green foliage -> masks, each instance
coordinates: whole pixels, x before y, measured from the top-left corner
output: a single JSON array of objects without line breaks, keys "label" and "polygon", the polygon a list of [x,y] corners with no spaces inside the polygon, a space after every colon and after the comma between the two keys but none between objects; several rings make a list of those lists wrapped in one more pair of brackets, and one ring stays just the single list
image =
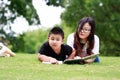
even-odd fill
[{"label": "green foliage", "polygon": [[68,35],[72,33],[72,29],[64,25],[62,26],[65,26],[61,29],[63,29],[65,38],[64,39],[64,43],[66,43]]},{"label": "green foliage", "polygon": [[[27,53],[25,52],[30,53],[37,53],[41,45],[48,40],[48,36],[49,32],[50,29],[37,29],[39,30],[29,31],[24,33],[23,42],[24,40],[24,48],[23,52],[24,52]],[[71,30],[67,27],[65,28],[61,27],[63,30],[65,34],[64,44],[65,43],[66,43],[67,36],[71,33],[69,33],[70,31]]]},{"label": "green foliage", "polygon": [[[66,8],[65,12],[63,12],[61,16],[62,22],[63,20],[66,25],[67,26],[71,28],[73,27],[75,31],[75,27],[76,29],[77,24],[82,17],[86,15],[87,16],[86,12],[87,13],[88,13],[86,9],[85,1],[86,2],[85,0],[69,0],[69,2],[68,6],[66,6],[65,10]],[[83,10],[84,10],[84,11],[83,12]]]},{"label": "green foliage", "polygon": [[10,43],[9,44],[11,45],[10,49],[15,52],[23,52],[24,50],[24,39],[23,41],[24,34],[20,35],[16,37],[12,37],[8,36],[7,39],[7,41],[8,39]]},{"label": "green foliage", "polygon": [[119,17],[120,9],[117,7],[119,7],[120,1],[118,0],[119,1],[102,0],[67,0],[68,2],[66,7],[65,8],[66,10],[62,13],[61,17],[62,21],[62,25],[63,24],[73,29],[73,31],[75,31],[78,21],[82,18],[86,16],[90,16],[94,18],[96,22],[96,34],[99,36],[100,40],[100,53],[103,55],[109,55],[120,56],[120,50],[119,46],[120,42],[119,43],[120,37],[120,27],[119,29],[120,22],[119,24],[120,20],[120,15]]},{"label": "green foliage", "polygon": [[[93,3],[90,4],[95,4],[90,6],[92,6],[92,10],[94,11],[93,16],[95,17],[97,24],[97,33],[99,36],[101,40],[101,45],[105,46],[101,49],[105,56],[106,55],[111,55],[120,56],[119,50],[120,52],[119,46],[120,42],[119,41],[120,37],[119,33],[120,29],[118,28],[120,24],[119,23],[120,19],[119,15],[120,9],[116,8],[120,6],[118,5],[120,2],[120,1],[113,1],[105,0],[103,1],[99,0],[96,2],[93,0]],[[97,5],[96,8],[94,5]]]},{"label": "green foliage", "polygon": [[[22,51],[24,50],[24,46],[23,35],[17,36],[16,38],[15,33],[15,32],[11,30],[11,28],[10,24],[13,23],[16,18],[22,16],[27,20],[30,25],[34,24],[37,25],[35,24],[40,24],[40,21],[37,13],[32,3],[32,0],[8,0],[4,1],[6,0],[1,0],[0,3],[0,34],[1,34],[5,35],[6,39],[10,44],[11,46],[12,44],[11,49],[16,52]],[[5,27],[7,27],[7,30],[9,30],[9,33],[6,32],[4,28]],[[21,28],[23,27],[25,26],[21,26]]]},{"label": "green foliage", "polygon": [[48,30],[38,29],[40,30],[29,31],[25,33],[24,39],[25,43],[24,42],[25,47],[24,52],[30,53],[34,53],[38,51],[41,45],[46,41],[47,41],[48,37],[48,34],[49,30]]},{"label": "green foliage", "polygon": [[13,58],[6,58],[0,57],[0,65],[1,63],[0,70],[0,79],[3,80],[119,80],[120,78],[119,74],[120,72],[120,68],[119,70],[120,64],[120,58],[118,57],[100,57],[101,61],[100,63],[96,63],[83,65],[68,65],[66,64],[56,65],[42,64],[37,58],[37,54],[25,54],[19,53]]},{"label": "green foliage", "polygon": [[[23,35],[15,36],[15,32],[12,31],[11,28],[10,24],[14,22],[14,21],[17,17],[21,17],[21,16],[27,20],[29,24],[29,25],[36,24],[34,25],[40,24],[40,21],[37,13],[32,3],[32,0],[10,0],[4,1],[6,0],[1,0],[0,3],[0,34],[4,35],[5,36],[7,41],[11,44],[8,45],[12,47],[10,47],[13,51],[17,52],[21,52],[22,50],[24,53],[26,51],[33,52],[36,51],[31,49],[34,46],[27,46],[27,48],[25,47],[25,50],[25,51],[24,51],[24,41],[23,39],[24,33]],[[62,6],[62,5],[64,1],[62,0],[45,0],[47,4],[47,5]],[[7,28],[10,32],[11,33],[6,33],[6,30],[5,32],[4,27],[8,27]],[[31,40],[31,45],[34,45],[34,41],[36,40]],[[26,46],[27,45],[29,44],[27,42],[25,45]],[[25,26],[21,26],[21,28],[23,27]],[[31,50],[29,50],[30,47]],[[38,43],[37,45],[39,45]]]},{"label": "green foliage", "polygon": [[8,2],[2,1],[0,3],[0,13],[1,17],[0,15],[1,21],[0,19],[0,24],[9,25],[11,24],[9,23],[13,23],[13,22],[17,17],[22,16],[27,20],[30,25],[34,23],[35,24],[40,24],[39,18],[34,7],[33,8],[32,0],[26,1],[28,0],[8,0]]},{"label": "green foliage", "polygon": [[28,22],[30,25],[34,23],[35,24],[40,24],[39,18],[36,12],[36,11],[33,6],[32,1],[32,0],[27,1],[29,0],[11,0],[11,4],[9,6],[9,10],[10,8],[11,12],[15,14],[16,12],[17,15],[16,16],[22,15]]},{"label": "green foliage", "polygon": [[0,41],[7,44],[5,45],[10,48],[12,51],[17,52],[22,52],[24,49],[24,39],[23,41],[24,34],[21,34],[16,36],[14,32],[9,33],[11,34],[6,34],[6,32],[5,31],[1,29],[0,32]]}]

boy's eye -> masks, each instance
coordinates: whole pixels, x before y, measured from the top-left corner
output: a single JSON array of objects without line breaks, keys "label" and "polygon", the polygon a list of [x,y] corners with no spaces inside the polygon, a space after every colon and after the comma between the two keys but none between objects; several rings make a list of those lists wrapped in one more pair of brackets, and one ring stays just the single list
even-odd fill
[{"label": "boy's eye", "polygon": [[52,40],[54,40],[54,38],[49,38]]},{"label": "boy's eye", "polygon": [[59,39],[55,39],[58,41],[59,41]]},{"label": "boy's eye", "polygon": [[50,39],[53,40],[54,40],[54,38]]}]

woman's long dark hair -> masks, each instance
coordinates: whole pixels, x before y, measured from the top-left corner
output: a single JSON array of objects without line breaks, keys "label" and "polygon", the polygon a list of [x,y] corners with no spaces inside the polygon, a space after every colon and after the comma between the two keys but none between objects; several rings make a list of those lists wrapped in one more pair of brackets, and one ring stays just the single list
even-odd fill
[{"label": "woman's long dark hair", "polygon": [[74,35],[74,47],[76,51],[76,55],[79,56],[83,57],[82,56],[81,52],[82,54],[83,45],[80,43],[81,39],[79,37],[79,33],[83,27],[84,24],[87,23],[91,26],[91,30],[90,34],[87,39],[88,39],[89,45],[88,49],[87,50],[87,55],[89,55],[93,54],[92,50],[94,46],[94,39],[95,29],[96,25],[95,27],[95,22],[93,18],[89,17],[85,17],[81,19],[78,24],[76,31]]}]

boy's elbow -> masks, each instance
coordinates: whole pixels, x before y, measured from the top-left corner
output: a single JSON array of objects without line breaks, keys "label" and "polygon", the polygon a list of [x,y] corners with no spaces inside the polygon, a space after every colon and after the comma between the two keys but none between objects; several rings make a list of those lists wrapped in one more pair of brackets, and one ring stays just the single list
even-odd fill
[{"label": "boy's elbow", "polygon": [[42,61],[42,56],[39,52],[38,54],[38,60],[41,61]]}]

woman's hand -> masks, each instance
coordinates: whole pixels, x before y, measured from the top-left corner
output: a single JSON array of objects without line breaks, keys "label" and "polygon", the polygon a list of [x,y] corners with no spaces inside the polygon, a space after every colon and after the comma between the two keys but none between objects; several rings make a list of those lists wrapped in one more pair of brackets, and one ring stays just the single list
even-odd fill
[{"label": "woman's hand", "polygon": [[84,60],[85,63],[91,63],[95,60],[93,59],[87,59],[89,60]]}]

